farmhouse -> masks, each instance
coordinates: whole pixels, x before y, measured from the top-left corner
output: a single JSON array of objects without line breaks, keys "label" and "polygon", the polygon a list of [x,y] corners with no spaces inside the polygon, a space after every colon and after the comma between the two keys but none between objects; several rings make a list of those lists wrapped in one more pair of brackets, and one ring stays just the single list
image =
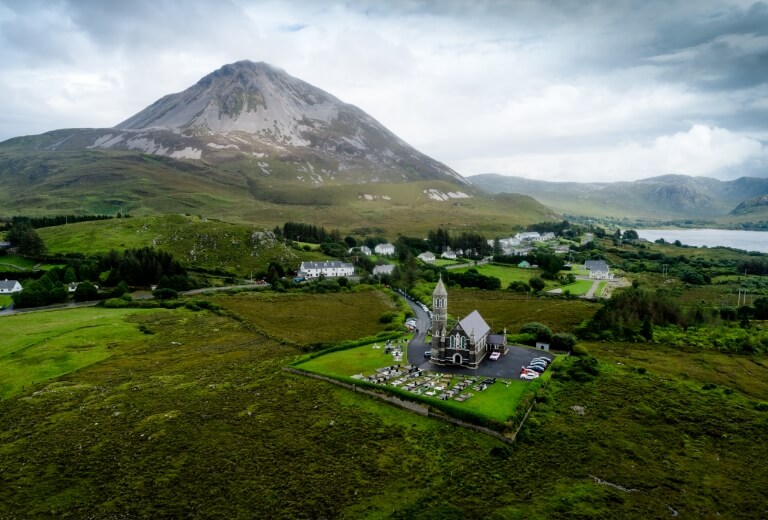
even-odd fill
[{"label": "farmhouse", "polygon": [[613,274],[609,273],[609,268],[604,260],[587,260],[584,265],[587,270],[589,270],[589,277],[592,279],[613,279]]},{"label": "farmhouse", "polygon": [[385,265],[378,265],[374,267],[373,272],[373,276],[384,275],[390,275],[394,272],[395,265],[391,264]]},{"label": "farmhouse", "polygon": [[417,258],[422,261],[426,263],[430,263],[435,261],[436,257],[435,256],[432,252],[425,252],[418,255]]},{"label": "farmhouse", "polygon": [[325,261],[323,262],[302,262],[299,268],[299,275],[309,278],[315,278],[320,276],[331,277],[342,277],[354,275],[354,264],[337,261]]},{"label": "farmhouse", "polygon": [[375,246],[374,251],[377,255],[390,256],[395,254],[395,249],[394,245],[387,243],[383,244],[379,244]]},{"label": "farmhouse", "polygon": [[[451,365],[477,368],[489,350],[488,343],[490,327],[476,310],[460,320],[449,329],[447,327],[447,292],[441,278],[433,293],[433,308],[431,353],[430,362],[439,365]],[[495,338],[496,349],[506,349],[506,341]]]},{"label": "farmhouse", "polygon": [[10,294],[22,291],[22,287],[20,283],[16,280],[11,280],[5,279],[4,281],[0,281],[0,294]]},{"label": "farmhouse", "polygon": [[441,258],[446,259],[453,260],[457,259],[457,255],[456,252],[452,251],[450,247],[446,247],[446,250],[441,254]]}]

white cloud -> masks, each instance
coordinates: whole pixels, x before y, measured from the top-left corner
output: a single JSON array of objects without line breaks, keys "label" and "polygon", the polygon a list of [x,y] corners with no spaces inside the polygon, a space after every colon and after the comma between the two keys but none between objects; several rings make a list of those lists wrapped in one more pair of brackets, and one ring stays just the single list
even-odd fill
[{"label": "white cloud", "polygon": [[[365,110],[418,149],[465,174],[492,172],[547,178],[635,178],[674,171],[693,174],[722,175],[765,156],[758,140],[768,133],[768,107],[759,66],[748,69],[751,57],[758,59],[766,53],[766,34],[758,11],[726,0],[672,3],[661,10],[652,3],[634,6],[631,18],[620,3],[582,2],[565,9],[558,2],[376,2],[350,3],[312,2],[139,0],[113,8],[100,3],[22,3],[0,0],[0,108],[0,139],[66,127],[114,126],[164,95],[183,90],[222,65],[243,59],[269,62]],[[709,56],[721,56],[724,48],[739,60],[724,68],[706,65]],[[738,85],[720,90],[700,88],[696,81],[716,78],[722,85]]]},{"label": "white cloud", "polygon": [[659,136],[647,144],[630,143],[615,147],[594,148],[575,151],[540,153],[524,153],[491,159],[487,164],[503,164],[503,173],[544,180],[557,181],[572,180],[584,182],[629,181],[665,174],[683,174],[695,176],[719,176],[741,165],[752,162],[768,164],[768,150],[756,139],[732,132],[726,129],[695,124],[688,131]]}]

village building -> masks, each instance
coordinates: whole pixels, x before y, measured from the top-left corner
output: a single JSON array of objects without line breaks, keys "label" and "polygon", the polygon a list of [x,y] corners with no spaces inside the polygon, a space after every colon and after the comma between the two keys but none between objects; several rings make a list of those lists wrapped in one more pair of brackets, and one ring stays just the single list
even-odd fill
[{"label": "village building", "polygon": [[374,267],[373,272],[373,276],[384,275],[392,275],[394,271],[395,265],[393,264],[388,264],[384,265],[378,265]]},{"label": "village building", "polygon": [[354,253],[357,251],[366,256],[370,256],[372,254],[372,250],[368,247],[366,246],[362,246],[358,248],[350,248],[347,253]]},{"label": "village building", "polygon": [[321,276],[330,277],[344,277],[354,275],[354,268],[353,264],[339,261],[325,261],[323,262],[301,262],[299,269],[298,274],[307,278],[316,278]]},{"label": "village building", "polygon": [[391,256],[395,254],[395,246],[386,242],[385,244],[379,244],[375,246],[374,251],[377,255],[387,256]]},{"label": "village building", "polygon": [[14,293],[21,292],[23,289],[22,285],[16,280],[11,280],[5,279],[4,281],[0,281],[0,294],[10,294]]},{"label": "village building", "polygon": [[441,258],[444,259],[454,260],[458,258],[456,252],[452,251],[450,247],[446,247],[446,250],[441,254]]},{"label": "village building", "polygon": [[614,275],[610,273],[609,268],[604,260],[586,260],[584,266],[589,272],[589,277],[592,279],[613,279]]},{"label": "village building", "polygon": [[485,321],[477,310],[472,312],[448,328],[447,315],[448,296],[446,288],[440,278],[433,293],[432,338],[430,356],[430,362],[437,365],[449,365],[476,368],[487,355],[495,350],[506,354],[506,333],[503,338],[498,335],[490,335],[490,327]]},{"label": "village building", "polygon": [[436,257],[435,256],[432,252],[426,252],[422,253],[417,256],[418,259],[426,263],[430,263],[435,261]]}]

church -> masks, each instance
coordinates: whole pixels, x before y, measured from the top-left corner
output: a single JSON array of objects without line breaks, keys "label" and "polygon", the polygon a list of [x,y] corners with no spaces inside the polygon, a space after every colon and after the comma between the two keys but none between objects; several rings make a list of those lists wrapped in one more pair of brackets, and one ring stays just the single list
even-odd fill
[{"label": "church", "polygon": [[492,335],[490,327],[476,310],[460,320],[448,330],[447,316],[448,294],[441,278],[438,282],[433,293],[433,307],[431,353],[430,361],[434,364],[460,366],[471,368],[477,368],[486,355],[492,352],[500,351],[506,354],[506,335]]}]

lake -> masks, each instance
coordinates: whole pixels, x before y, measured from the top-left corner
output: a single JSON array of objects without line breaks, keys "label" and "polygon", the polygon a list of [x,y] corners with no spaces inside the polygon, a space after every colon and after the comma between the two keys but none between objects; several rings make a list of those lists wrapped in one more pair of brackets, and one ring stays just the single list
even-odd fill
[{"label": "lake", "polygon": [[671,243],[679,240],[683,245],[715,247],[721,246],[734,248],[749,251],[756,251],[768,253],[768,231],[755,231],[712,229],[636,229],[639,237],[652,242],[660,238]]}]

